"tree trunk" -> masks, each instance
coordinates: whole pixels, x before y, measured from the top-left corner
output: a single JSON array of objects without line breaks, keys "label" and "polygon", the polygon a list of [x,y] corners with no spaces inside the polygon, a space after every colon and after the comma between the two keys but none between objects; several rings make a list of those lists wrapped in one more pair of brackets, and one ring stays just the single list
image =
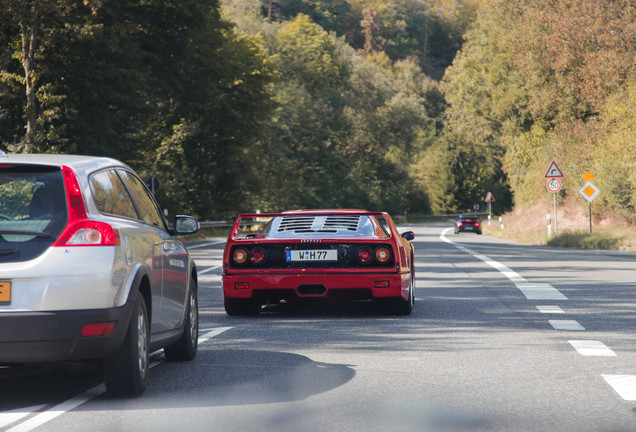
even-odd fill
[{"label": "tree trunk", "polygon": [[25,74],[25,80],[27,107],[26,106],[27,121],[25,142],[26,140],[25,152],[29,152],[34,149],[38,114],[37,97],[37,90],[34,67],[34,61],[35,53],[37,49],[39,24],[38,3],[37,1],[26,2],[20,14],[20,22],[22,45],[22,62]]}]

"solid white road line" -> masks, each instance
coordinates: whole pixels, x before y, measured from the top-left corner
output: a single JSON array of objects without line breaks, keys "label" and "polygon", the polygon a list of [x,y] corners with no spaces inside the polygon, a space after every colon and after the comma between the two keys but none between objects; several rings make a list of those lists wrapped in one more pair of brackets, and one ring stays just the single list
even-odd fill
[{"label": "solid white road line", "polygon": [[28,432],[81,405],[105,392],[105,384],[101,384],[79,395],[59,404],[48,410],[43,412],[8,430],[7,432]]},{"label": "solid white road line", "polygon": [[629,401],[636,401],[636,376],[632,375],[601,375],[606,381],[624,400]]},{"label": "solid white road line", "polygon": [[536,307],[541,313],[548,314],[562,314],[565,312],[558,306],[536,306]]},{"label": "solid white road line", "polygon": [[198,342],[199,344],[203,343],[212,338],[226,331],[231,329],[233,327],[220,327],[212,330],[202,336],[199,337]]},{"label": "solid white road line", "polygon": [[0,429],[10,424],[17,422],[23,418],[28,416],[39,411],[47,405],[40,405],[36,406],[21,408],[0,413]]},{"label": "solid white road line", "polygon": [[521,291],[528,300],[567,300],[567,297],[549,284],[541,283],[533,283],[529,282],[519,274],[500,263],[488,257],[456,243],[446,237],[446,233],[452,229],[450,228],[443,230],[440,235],[440,239],[445,242],[451,244],[457,248],[481,260],[487,264],[501,272],[505,276],[514,283],[517,288]]},{"label": "solid white road line", "polygon": [[[44,411],[6,431],[7,432],[29,432],[63,414],[76,408],[86,402],[104,393],[105,393],[105,385],[103,383],[83,393],[55,406],[48,410]],[[3,413],[0,413],[0,427],[13,423],[35,412],[46,405],[42,405],[37,407],[26,408],[19,410],[15,410]],[[218,335],[232,328],[233,327],[219,327],[211,330],[199,337],[198,342],[201,344]],[[11,419],[11,421],[4,421]]]},{"label": "solid white road line", "polygon": [[218,241],[214,242],[211,242],[199,244],[198,245],[188,246],[187,247],[188,250],[201,248],[214,245],[223,244],[227,242],[225,241]]},{"label": "solid white road line", "polygon": [[616,356],[616,354],[604,344],[600,341],[586,340],[569,340],[568,342],[575,348],[578,353],[584,356]]},{"label": "solid white road line", "polygon": [[577,331],[585,331],[585,328],[575,320],[549,320],[549,322],[555,330]]},{"label": "solid white road line", "polygon": [[221,264],[216,266],[210,267],[204,270],[198,271],[198,275],[202,275],[208,273],[209,273],[222,267],[222,265]]}]

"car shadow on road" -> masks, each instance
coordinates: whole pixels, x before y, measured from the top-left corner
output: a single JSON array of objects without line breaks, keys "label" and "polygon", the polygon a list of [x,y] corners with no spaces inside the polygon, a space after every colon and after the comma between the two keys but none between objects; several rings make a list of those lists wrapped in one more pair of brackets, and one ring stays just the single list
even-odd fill
[{"label": "car shadow on road", "polygon": [[115,400],[104,396],[91,403],[91,410],[144,409],[265,404],[304,400],[312,396],[332,390],[350,381],[355,375],[354,369],[347,365],[316,362],[307,357],[293,353],[240,349],[217,349],[213,350],[200,350],[194,361],[185,363],[163,363],[152,369],[151,376],[146,393],[140,398]]}]

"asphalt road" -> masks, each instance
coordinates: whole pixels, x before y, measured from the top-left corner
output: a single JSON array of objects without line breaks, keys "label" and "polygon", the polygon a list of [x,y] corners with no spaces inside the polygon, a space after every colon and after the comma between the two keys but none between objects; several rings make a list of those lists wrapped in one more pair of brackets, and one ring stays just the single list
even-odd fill
[{"label": "asphalt road", "polygon": [[366,302],[342,306],[312,304],[294,309],[269,308],[260,317],[229,317],[223,312],[220,271],[222,239],[212,239],[188,245],[200,269],[200,342],[198,358],[188,363],[168,363],[157,353],[146,393],[138,399],[114,399],[106,398],[99,374],[89,370],[71,373],[53,366],[0,369],[0,431],[251,431],[384,431],[538,431],[607,432],[636,430],[636,256],[632,254],[529,247],[475,234],[454,235],[448,225],[419,225],[407,227],[415,231],[417,294],[414,313],[407,317],[378,316]]}]

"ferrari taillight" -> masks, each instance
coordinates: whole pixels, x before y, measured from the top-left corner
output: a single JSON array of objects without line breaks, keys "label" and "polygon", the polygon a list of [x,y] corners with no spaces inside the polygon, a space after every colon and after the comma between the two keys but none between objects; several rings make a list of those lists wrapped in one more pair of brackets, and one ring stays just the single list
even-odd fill
[{"label": "ferrari taillight", "polygon": [[388,248],[384,247],[378,247],[375,252],[375,256],[376,260],[380,263],[385,263],[389,261],[391,257],[391,254]]},{"label": "ferrari taillight", "polygon": [[258,265],[262,264],[266,261],[267,255],[265,250],[261,248],[255,248],[250,251],[250,259],[253,264]]},{"label": "ferrari taillight", "polygon": [[360,263],[366,264],[370,262],[373,258],[374,254],[373,250],[367,246],[363,247],[358,250],[357,257]]},{"label": "ferrari taillight", "polygon": [[238,248],[233,252],[232,257],[234,262],[238,264],[244,264],[247,260],[249,256],[249,254],[247,250],[243,248]]}]

